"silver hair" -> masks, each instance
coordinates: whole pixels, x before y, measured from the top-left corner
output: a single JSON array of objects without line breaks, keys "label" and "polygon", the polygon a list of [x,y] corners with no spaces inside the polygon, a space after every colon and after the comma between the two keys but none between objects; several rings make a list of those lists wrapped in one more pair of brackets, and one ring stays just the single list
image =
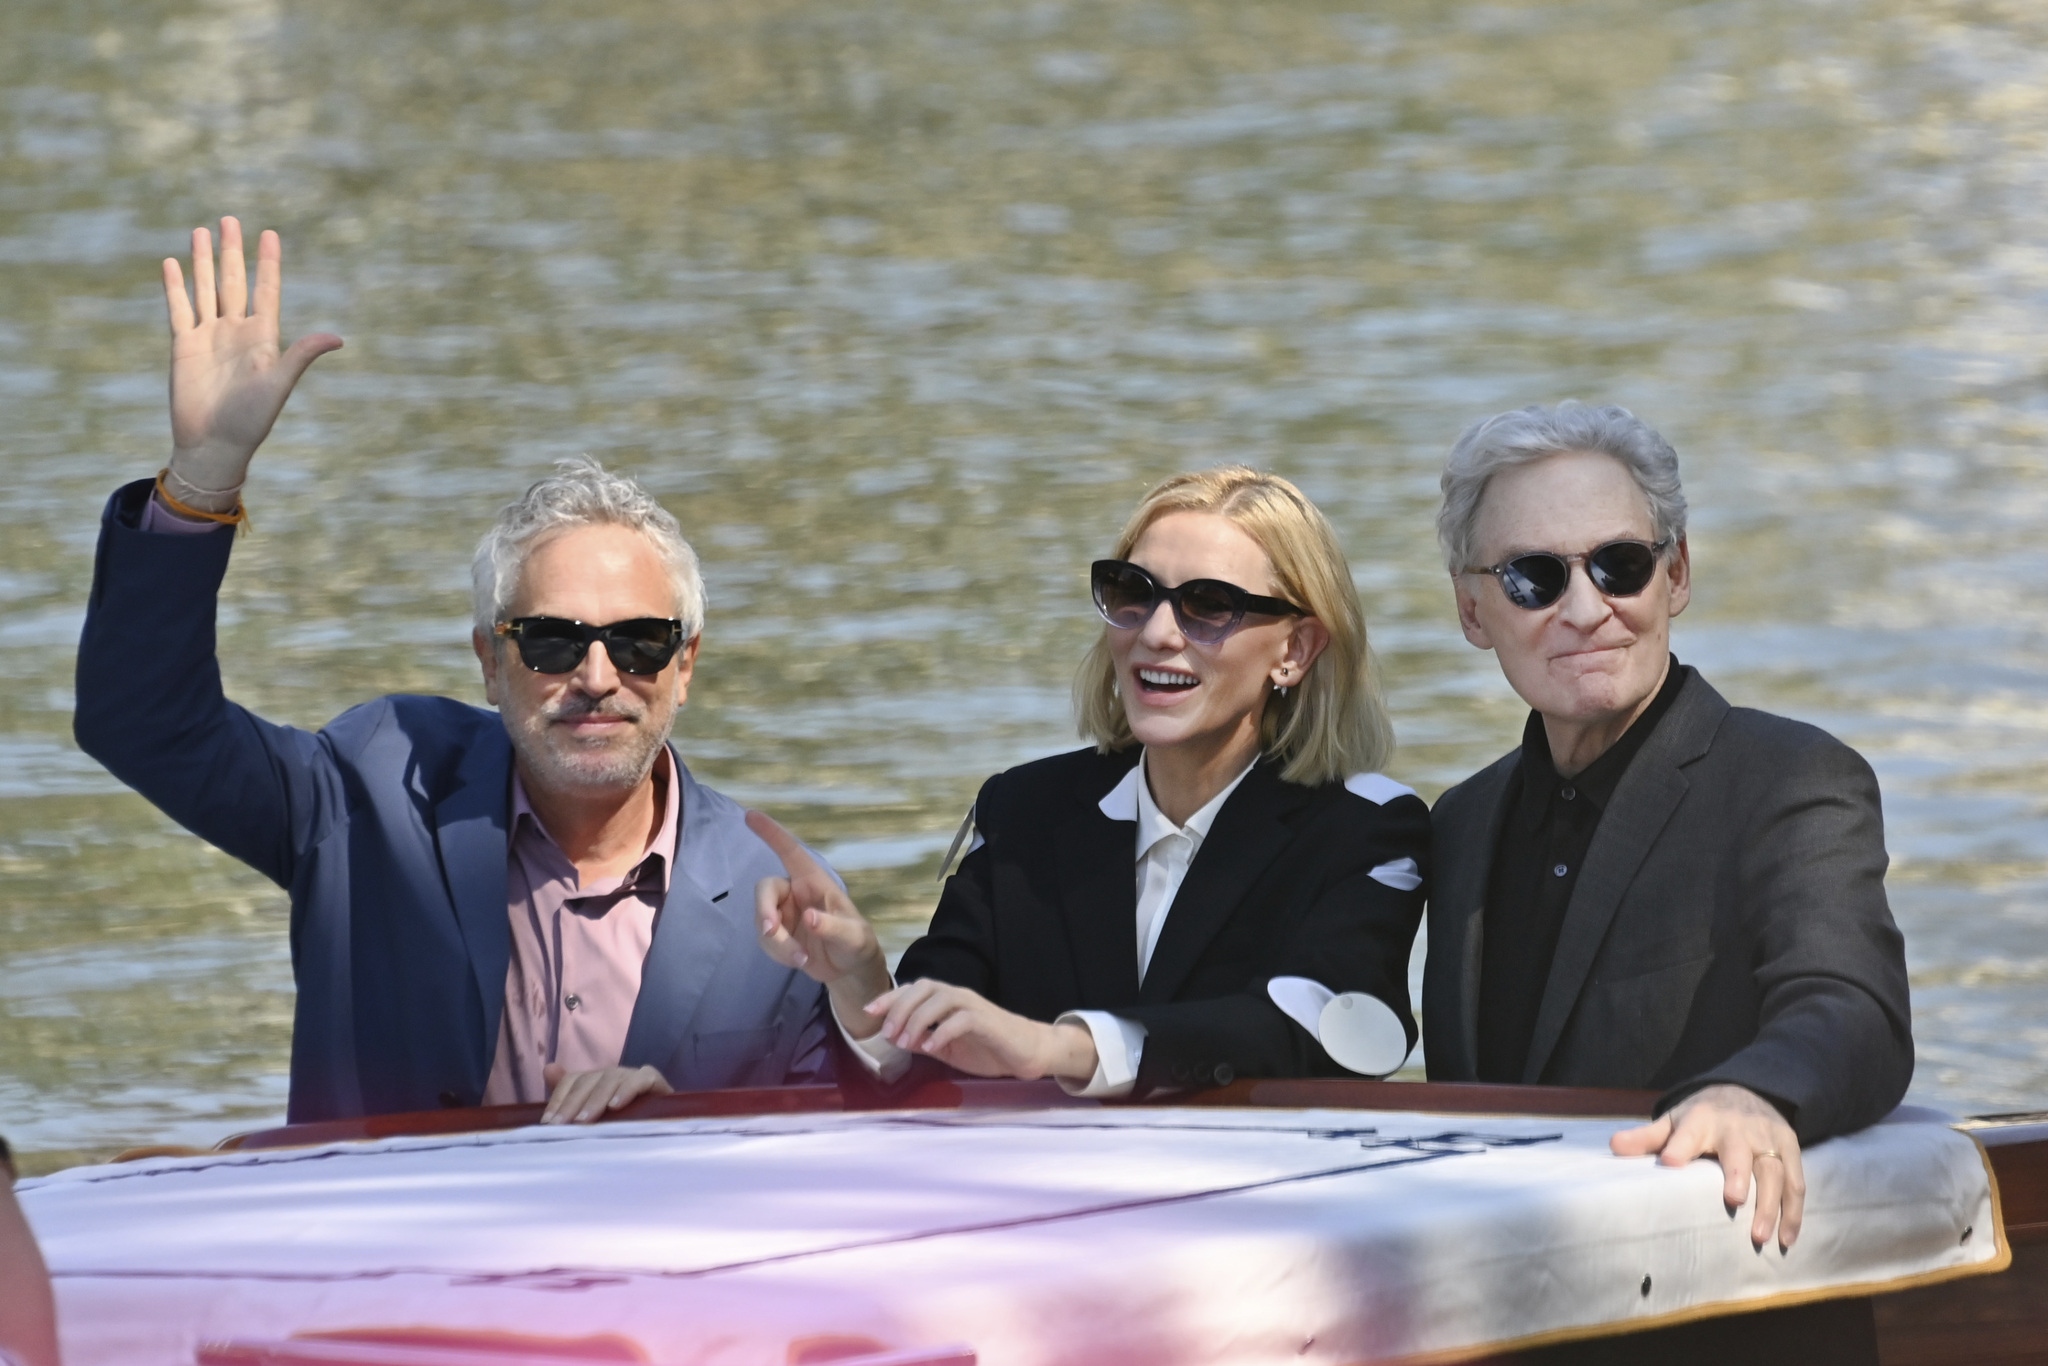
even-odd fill
[{"label": "silver hair", "polygon": [[1438,537],[1448,568],[1455,575],[1475,566],[1477,521],[1484,493],[1494,474],[1556,454],[1583,450],[1611,456],[1627,470],[1647,500],[1657,542],[1685,536],[1687,506],[1680,479],[1677,452],[1658,432],[1620,406],[1593,406],[1569,399],[1551,408],[1534,405],[1494,415],[1468,427],[1455,443],[1441,478],[1443,501],[1437,520]]},{"label": "silver hair", "polygon": [[595,459],[583,456],[556,462],[556,472],[532,484],[521,498],[505,506],[478,546],[471,564],[475,629],[488,635],[509,607],[526,560],[539,541],[553,533],[582,526],[613,525],[639,531],[650,539],[668,568],[674,591],[675,611],[688,637],[696,637],[702,627],[707,603],[696,554],[682,534],[678,521],[632,479],[606,471]]}]

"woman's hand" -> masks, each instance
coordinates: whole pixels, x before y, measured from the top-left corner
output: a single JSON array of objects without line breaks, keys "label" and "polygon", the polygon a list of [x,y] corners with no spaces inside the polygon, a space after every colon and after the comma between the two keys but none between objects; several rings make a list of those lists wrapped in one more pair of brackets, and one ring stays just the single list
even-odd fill
[{"label": "woman's hand", "polygon": [[280,355],[278,343],[282,285],[281,244],[276,232],[266,231],[260,236],[252,312],[240,222],[224,216],[217,279],[210,232],[201,227],[192,234],[193,295],[188,299],[183,276],[175,257],[162,262],[172,342],[171,401],[173,494],[203,511],[231,511],[253,455],[267,435],[298,380],[315,359],[344,345],[340,337],[324,333],[309,334]]},{"label": "woman's hand", "polygon": [[882,1036],[903,1049],[932,1056],[959,1070],[978,1076],[1033,1079],[1047,1076],[1082,1084],[1093,1078],[1099,1061],[1091,1033],[1081,1024],[1045,1024],[1002,1009],[970,989],[923,978],[875,998],[865,1010],[880,1021]]},{"label": "woman's hand", "polygon": [[789,876],[759,880],[756,887],[757,928],[762,949],[776,962],[802,971],[828,988],[838,1019],[854,1038],[871,1037],[877,1022],[862,1008],[893,986],[885,958],[872,928],[829,872],[785,828],[761,812],[748,811],[746,823],[780,858]]}]

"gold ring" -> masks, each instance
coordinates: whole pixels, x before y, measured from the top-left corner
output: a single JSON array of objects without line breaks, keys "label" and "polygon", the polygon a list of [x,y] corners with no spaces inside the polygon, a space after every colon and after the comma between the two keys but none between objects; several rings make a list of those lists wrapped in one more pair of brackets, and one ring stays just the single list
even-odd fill
[{"label": "gold ring", "polygon": [[1783,1161],[1781,1154],[1775,1150],[1766,1149],[1756,1152],[1754,1156],[1756,1160],[1760,1160],[1764,1158],[1771,1158]]}]

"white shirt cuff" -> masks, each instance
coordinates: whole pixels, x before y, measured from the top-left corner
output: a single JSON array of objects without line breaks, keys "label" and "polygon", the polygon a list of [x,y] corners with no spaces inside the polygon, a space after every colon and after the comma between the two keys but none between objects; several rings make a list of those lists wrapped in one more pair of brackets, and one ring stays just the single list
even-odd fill
[{"label": "white shirt cuff", "polygon": [[1090,1030],[1098,1058],[1095,1072],[1085,1085],[1077,1085],[1062,1077],[1059,1083],[1068,1093],[1082,1098],[1113,1099],[1128,1096],[1133,1090],[1147,1032],[1144,1026],[1102,1011],[1081,1010],[1066,1012],[1056,1019],[1055,1024],[1078,1023]]},{"label": "white shirt cuff", "polygon": [[886,1082],[892,1082],[901,1077],[910,1067],[914,1055],[886,1039],[879,1031],[866,1038],[855,1038],[839,1018],[836,1007],[828,998],[828,1009],[842,1037],[867,1071]]}]

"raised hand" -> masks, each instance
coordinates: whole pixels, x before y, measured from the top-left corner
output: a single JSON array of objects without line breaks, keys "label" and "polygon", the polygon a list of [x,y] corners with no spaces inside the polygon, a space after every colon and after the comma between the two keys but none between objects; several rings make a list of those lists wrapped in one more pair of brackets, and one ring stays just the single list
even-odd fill
[{"label": "raised hand", "polygon": [[223,217],[218,278],[208,229],[195,229],[192,238],[193,292],[188,299],[183,275],[175,257],[162,262],[172,344],[170,388],[173,449],[170,463],[177,498],[203,510],[225,512],[234,507],[251,458],[267,435],[298,380],[315,359],[344,345],[340,337],[325,333],[310,334],[279,353],[279,326],[282,286],[281,243],[275,231],[264,231],[260,236],[253,302],[249,292],[240,223],[234,217]]},{"label": "raised hand", "polygon": [[756,886],[757,927],[762,948],[776,962],[802,971],[828,988],[841,1023],[856,1037],[871,1037],[879,1023],[861,1008],[893,986],[882,950],[871,926],[829,872],[785,828],[761,812],[749,811],[745,818],[750,829],[770,846],[784,865],[787,878],[763,878]]},{"label": "raised hand", "polygon": [[1775,1235],[1781,1250],[1790,1250],[1800,1233],[1806,1187],[1798,1137],[1774,1105],[1744,1087],[1722,1084],[1705,1087],[1650,1124],[1616,1133],[1609,1142],[1613,1152],[1624,1157],[1657,1153],[1662,1166],[1684,1166],[1702,1155],[1714,1155],[1724,1172],[1723,1204],[1733,1212],[1748,1200],[1754,1175],[1755,1203],[1750,1230],[1751,1244],[1759,1249]]}]

